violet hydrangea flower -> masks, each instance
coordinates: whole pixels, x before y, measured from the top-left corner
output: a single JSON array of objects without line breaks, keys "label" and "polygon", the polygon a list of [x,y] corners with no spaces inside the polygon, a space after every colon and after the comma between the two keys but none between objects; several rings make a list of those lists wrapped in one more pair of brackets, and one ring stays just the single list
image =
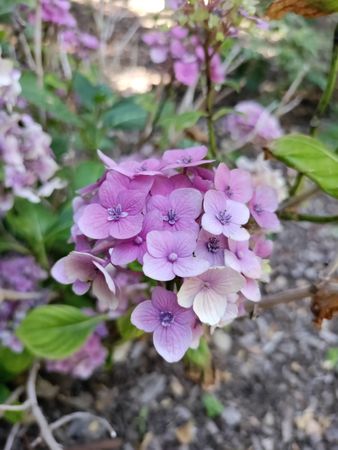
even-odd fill
[{"label": "violet hydrangea flower", "polygon": [[164,152],[162,160],[166,164],[165,168],[172,168],[193,167],[212,162],[213,161],[208,160],[204,160],[207,154],[208,150],[205,146],[201,146],[197,147],[193,147],[184,149],[174,149],[168,150]]},{"label": "violet hydrangea flower", "polygon": [[278,207],[278,199],[276,193],[274,189],[268,186],[257,186],[254,193],[253,197],[249,204],[250,211],[255,220],[259,226],[265,229],[273,231],[278,231],[280,228],[280,223],[278,218],[275,212]]},{"label": "violet hydrangea flower", "polygon": [[91,238],[98,239],[104,239],[111,236],[117,239],[127,239],[137,235],[142,230],[143,216],[141,212],[144,207],[145,197],[144,193],[133,190],[118,190],[121,188],[111,180],[107,180],[99,187],[99,199],[100,203],[94,203],[87,206],[84,210],[78,222],[78,225],[83,234]]},{"label": "violet hydrangea flower", "polygon": [[185,279],[178,293],[178,303],[183,307],[188,308],[192,307],[201,322],[211,325],[215,325],[221,320],[225,313],[227,304],[227,295],[238,292],[244,285],[244,278],[232,269],[219,267],[209,268],[207,272],[195,277]]},{"label": "violet hydrangea flower", "polygon": [[192,329],[194,319],[194,315],[191,310],[180,307],[177,303],[177,296],[172,292],[168,291],[161,287],[156,287],[153,291],[151,300],[147,300],[142,302],[136,307],[131,316],[131,322],[138,328],[147,332],[152,332],[154,345],[158,353],[168,362],[175,362],[180,360],[191,345],[193,336]]},{"label": "violet hydrangea flower", "polygon": [[198,190],[190,188],[175,189],[168,197],[157,195],[151,198],[149,207],[151,212],[153,213],[154,229],[159,229],[183,231],[190,231],[197,234],[199,229],[199,226],[196,221],[197,217],[201,214],[202,202],[202,195]]},{"label": "violet hydrangea flower", "polygon": [[202,227],[211,234],[218,235],[223,234],[225,236],[234,240],[241,241],[248,240],[250,236],[247,230],[241,226],[248,222],[249,216],[249,210],[245,205],[228,199],[225,193],[213,190],[209,190],[205,195],[204,200],[204,209],[205,213],[202,217]]},{"label": "violet hydrangea flower", "polygon": [[194,253],[200,259],[207,260],[210,264],[210,266],[220,266],[224,265],[224,251],[227,247],[227,242],[226,238],[222,235],[215,236],[202,229],[198,236],[196,249]]},{"label": "violet hydrangea flower", "polygon": [[168,281],[173,279],[177,276],[183,277],[199,275],[208,269],[209,265],[207,261],[193,257],[193,253],[196,247],[196,238],[191,234],[180,231],[175,232],[165,231],[151,231],[147,236],[147,247],[148,251],[144,256],[144,260],[143,271],[145,275],[156,280],[163,281]]},{"label": "violet hydrangea flower", "polygon": [[218,167],[215,172],[215,189],[224,192],[227,197],[232,200],[243,203],[247,203],[251,198],[253,194],[253,189],[252,184],[251,177],[249,173],[243,170],[239,169],[235,169],[231,170],[222,162]]},{"label": "violet hydrangea flower", "polygon": [[262,273],[261,260],[253,251],[249,249],[249,241],[237,242],[230,240],[228,242],[229,250],[225,249],[224,257],[225,265],[235,270],[244,274],[245,276],[256,279],[260,277]]},{"label": "violet hydrangea flower", "polygon": [[78,295],[83,295],[92,287],[93,294],[99,301],[100,310],[113,309],[118,306],[118,300],[116,296],[116,287],[112,277],[114,273],[114,268],[110,265],[106,265],[104,260],[87,253],[73,251],[67,256],[62,258],[53,265],[51,272],[52,276],[60,283],[73,285],[73,291]]}]

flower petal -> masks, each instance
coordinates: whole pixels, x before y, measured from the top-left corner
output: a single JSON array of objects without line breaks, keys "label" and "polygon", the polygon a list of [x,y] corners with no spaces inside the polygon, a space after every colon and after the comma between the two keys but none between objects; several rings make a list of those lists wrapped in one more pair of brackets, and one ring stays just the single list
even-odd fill
[{"label": "flower petal", "polygon": [[155,330],[153,336],[153,340],[155,348],[160,355],[168,362],[176,362],[180,360],[188,349],[192,341],[192,335],[191,326],[175,323],[170,326],[166,327],[160,326]]},{"label": "flower petal", "polygon": [[195,277],[185,279],[177,295],[178,304],[185,308],[189,308],[193,305],[194,299],[203,286],[203,282],[199,277]]},{"label": "flower petal", "polygon": [[193,306],[194,311],[200,320],[204,323],[211,325],[216,325],[221,319],[224,314],[226,309],[227,301],[225,296],[221,296],[211,289],[204,289],[200,292],[199,292],[195,298]]},{"label": "flower petal", "polygon": [[189,277],[193,277],[201,274],[208,270],[210,264],[208,261],[204,260],[192,256],[190,257],[180,258],[175,262],[173,264],[173,270],[176,275],[184,278]]},{"label": "flower petal", "polygon": [[152,301],[146,300],[137,305],[131,315],[131,323],[140,329],[146,332],[153,332],[160,324],[159,316],[159,312],[153,305]]},{"label": "flower petal", "polygon": [[174,279],[175,275],[173,271],[173,265],[165,258],[156,258],[152,256],[148,253],[145,253],[143,261],[143,271],[145,275],[155,280],[162,281],[168,281]]},{"label": "flower petal", "polygon": [[97,239],[104,239],[109,236],[110,222],[107,220],[108,218],[107,210],[98,204],[90,204],[84,208],[83,212],[78,222],[78,225],[82,233],[86,236],[90,238]]}]

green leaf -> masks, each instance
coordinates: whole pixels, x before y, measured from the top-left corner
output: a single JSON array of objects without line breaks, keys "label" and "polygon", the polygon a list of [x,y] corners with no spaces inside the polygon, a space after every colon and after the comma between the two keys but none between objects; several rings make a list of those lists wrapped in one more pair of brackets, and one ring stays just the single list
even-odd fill
[{"label": "green leaf", "polygon": [[116,324],[117,324],[117,328],[120,334],[122,339],[125,341],[133,340],[139,337],[144,334],[142,330],[140,330],[133,325],[130,320],[131,315],[132,311],[129,312],[129,313],[117,319]]},{"label": "green leaf", "polygon": [[65,103],[51,91],[44,87],[39,86],[36,78],[34,74],[27,72],[22,75],[20,79],[22,90],[21,95],[30,103],[40,109],[47,112],[55,119],[63,123],[71,125],[79,125],[80,122],[76,115],[70,111]]},{"label": "green leaf", "polygon": [[74,307],[66,305],[46,305],[34,309],[28,314],[17,329],[16,334],[26,347],[35,355],[49,359],[62,359],[69,356],[81,348],[100,322],[105,319],[105,315],[95,316],[87,316],[80,310]]},{"label": "green leaf", "polygon": [[326,358],[332,368],[337,368],[338,370],[338,347],[335,347],[331,348],[327,351]]},{"label": "green leaf", "polygon": [[195,125],[201,117],[205,116],[205,113],[201,111],[190,111],[180,114],[175,114],[171,116],[163,118],[160,122],[161,125],[165,127],[174,127],[176,131],[182,131]]},{"label": "green leaf", "polygon": [[25,240],[26,243],[43,267],[48,267],[48,262],[44,240],[44,236],[49,227],[54,223],[55,219],[53,212],[41,204],[34,204],[24,199],[17,198],[13,209],[6,215],[6,221],[14,234]]},{"label": "green leaf", "polygon": [[77,190],[89,184],[95,183],[104,173],[104,167],[102,163],[98,161],[84,161],[77,166],[74,171],[74,177],[73,182],[74,190]]},{"label": "green leaf", "polygon": [[[4,418],[11,423],[14,424],[22,420],[24,415],[24,411],[8,411],[4,413]],[[0,384],[0,403],[2,404],[6,402],[9,397],[11,393],[7,386],[3,384]],[[14,402],[16,403],[11,403],[14,404],[19,404],[19,402]]]},{"label": "green leaf", "polygon": [[288,135],[274,141],[271,145],[270,149],[274,156],[283,162],[288,166],[293,168],[308,177],[321,187],[327,193],[334,197],[338,198],[338,156],[329,150],[318,140],[308,136],[299,134]]},{"label": "green leaf", "polygon": [[217,111],[214,113],[212,117],[213,121],[215,121],[226,115],[236,112],[233,108],[222,107],[224,108],[221,108]]},{"label": "green leaf", "polygon": [[224,409],[224,408],[223,404],[213,395],[207,393],[202,396],[202,402],[205,409],[208,417],[213,418],[217,417],[221,415]]},{"label": "green leaf", "polygon": [[135,99],[129,98],[130,99],[123,100],[114,105],[111,109],[106,112],[103,117],[104,124],[105,126],[121,130],[141,130],[145,127],[147,119],[147,112],[137,103]]},{"label": "green leaf", "polygon": [[201,368],[205,368],[206,367],[210,364],[211,358],[211,353],[207,342],[204,337],[200,339],[199,347],[196,349],[189,349],[186,354],[185,358],[188,362]]},{"label": "green leaf", "polygon": [[1,371],[5,370],[8,374],[16,375],[21,373],[28,369],[32,363],[34,357],[26,350],[24,350],[20,353],[16,353],[12,351],[6,347],[0,347],[0,363]]},{"label": "green leaf", "polygon": [[13,12],[12,11],[20,4],[25,4],[31,7],[32,8],[36,4],[36,0],[1,0],[0,3],[0,15],[8,14]]}]

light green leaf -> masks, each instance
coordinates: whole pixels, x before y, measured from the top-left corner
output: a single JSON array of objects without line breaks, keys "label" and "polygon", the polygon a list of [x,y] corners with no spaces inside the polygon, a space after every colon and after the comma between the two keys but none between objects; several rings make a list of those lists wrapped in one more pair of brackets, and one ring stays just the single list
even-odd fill
[{"label": "light green leaf", "polygon": [[321,187],[324,191],[334,197],[338,198],[338,156],[328,149],[318,140],[308,136],[299,134],[291,134],[276,140],[271,144],[270,149],[274,156],[283,162],[288,166],[293,168],[308,177]]},{"label": "light green leaf", "polygon": [[36,308],[29,313],[21,323],[16,332],[18,337],[28,349],[35,355],[49,359],[62,359],[69,356],[81,348],[100,322],[105,319],[105,315],[95,316],[87,316],[80,310],[74,307],[66,305],[47,305]]},{"label": "light green leaf", "polygon": [[1,373],[3,370],[10,374],[16,375],[20,373],[25,371],[31,364],[33,360],[33,356],[26,350],[24,350],[20,353],[16,353],[12,351],[6,347],[0,347],[0,361]]},{"label": "light green leaf", "polygon": [[164,127],[173,127],[177,131],[182,131],[195,125],[201,117],[205,116],[205,113],[201,111],[190,111],[180,114],[175,114],[171,116],[163,118],[159,123]]},{"label": "light green leaf", "polygon": [[135,99],[129,98],[130,99],[123,100],[114,105],[111,109],[106,112],[103,117],[104,123],[105,126],[121,130],[141,130],[145,127],[147,119],[147,112],[137,103]]},{"label": "light green leaf", "polygon": [[222,403],[212,394],[207,393],[202,396],[202,402],[205,409],[208,417],[213,418],[217,417],[221,415],[224,409],[224,407]]},{"label": "light green leaf", "polygon": [[139,337],[143,334],[144,334],[143,331],[137,328],[131,323],[130,319],[131,315],[131,310],[127,315],[121,316],[121,317],[117,319],[116,324],[117,324],[117,328],[121,336],[122,340],[126,341],[133,340]]},{"label": "light green leaf", "polygon": [[186,354],[185,357],[186,361],[201,368],[205,368],[210,364],[211,358],[211,353],[207,342],[205,338],[201,338],[200,341],[199,345],[197,349],[189,349]]}]

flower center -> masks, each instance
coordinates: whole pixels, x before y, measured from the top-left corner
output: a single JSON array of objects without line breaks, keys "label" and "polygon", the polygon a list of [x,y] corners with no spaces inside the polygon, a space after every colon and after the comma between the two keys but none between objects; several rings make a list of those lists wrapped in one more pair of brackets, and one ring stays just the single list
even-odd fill
[{"label": "flower center", "polygon": [[263,209],[260,204],[254,204],[253,209],[258,215],[262,213],[263,211]]},{"label": "flower center", "polygon": [[227,197],[231,198],[233,195],[233,191],[232,191],[230,186],[228,186],[230,185],[226,186],[225,191],[225,195],[226,193]]},{"label": "flower center", "polygon": [[143,238],[141,236],[137,236],[134,240],[134,243],[137,245],[141,245],[143,242]]},{"label": "flower center", "polygon": [[211,239],[210,237],[206,245],[209,252],[213,253],[217,253],[220,248],[219,241],[220,240],[215,237],[212,237]]},{"label": "flower center", "polygon": [[181,161],[178,162],[182,162],[184,164],[188,164],[192,162],[192,157],[190,156],[186,156],[188,157],[183,157]]},{"label": "flower center", "polygon": [[230,223],[232,218],[231,214],[228,213],[226,209],[223,211],[219,211],[216,217],[220,222],[222,225],[226,225]]},{"label": "flower center", "polygon": [[174,253],[170,253],[168,257],[168,259],[170,262],[174,262],[177,261],[178,257],[178,255],[177,254],[173,252]]},{"label": "flower center", "polygon": [[110,221],[117,221],[121,218],[127,217],[129,213],[122,211],[122,206],[119,204],[114,207],[108,208],[107,211],[108,215],[107,220]]},{"label": "flower center", "polygon": [[175,211],[176,210],[171,209],[169,211],[168,209],[167,215],[163,216],[163,221],[168,222],[169,225],[176,225],[174,224],[178,221],[178,217]]},{"label": "flower center", "polygon": [[160,314],[160,321],[162,326],[167,327],[172,323],[174,319],[174,315],[171,312],[167,311],[161,311]]}]

